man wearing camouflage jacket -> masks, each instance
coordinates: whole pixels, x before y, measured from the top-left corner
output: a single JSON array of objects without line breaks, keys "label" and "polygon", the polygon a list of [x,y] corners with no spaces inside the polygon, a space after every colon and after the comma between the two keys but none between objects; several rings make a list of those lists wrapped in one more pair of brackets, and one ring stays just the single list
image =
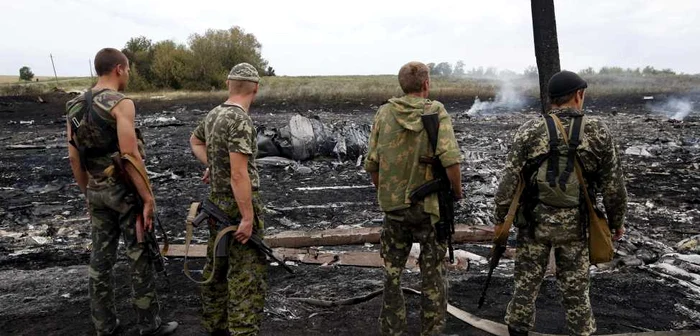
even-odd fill
[{"label": "man wearing camouflage jacket", "polygon": [[[567,327],[570,335],[591,335],[596,329],[589,297],[589,248],[586,234],[587,214],[584,201],[579,207],[561,208],[531,200],[538,198],[533,176],[524,176],[526,188],[522,199],[521,210],[526,223],[515,223],[518,227],[514,294],[508,306],[505,319],[511,335],[525,335],[534,327],[535,303],[539,288],[547,267],[550,250],[554,249],[558,284],[566,311]],[[613,137],[605,124],[597,118],[584,116],[580,144],[577,151],[590,194],[602,193],[604,206],[614,239],[620,239],[624,232],[624,221],[627,205],[627,197],[620,160]],[[526,123],[516,132],[495,198],[495,223],[503,223],[519,181],[519,176],[532,161],[549,152],[548,133],[544,118],[537,118]],[[565,129],[569,129],[573,119],[583,115],[582,107],[587,83],[573,72],[563,71],[554,75],[550,81],[548,87],[552,108],[548,113],[560,117]],[[563,135],[558,133],[559,140],[563,142]]]},{"label": "man wearing camouflage jacket", "polygon": [[213,281],[202,286],[203,324],[210,335],[257,335],[260,330],[265,298],[267,273],[265,256],[247,242],[253,234],[263,237],[262,205],[258,192],[260,181],[255,161],[257,153],[256,131],[248,111],[258,91],[259,76],[257,70],[249,63],[240,63],[232,68],[227,79],[229,97],[227,101],[211,110],[193,132],[190,141],[194,155],[208,167],[203,180],[211,185],[209,199],[230,217],[240,221],[237,231],[233,234],[236,239],[229,239],[228,256],[215,264],[217,269],[213,269],[215,255],[214,244],[218,231],[215,226],[211,225],[207,251],[207,263],[204,270],[205,279],[214,271]]},{"label": "man wearing camouflage jacket", "polygon": [[[145,183],[134,170],[127,170],[138,192],[131,190],[123,183],[107,173],[113,166],[112,155],[132,155],[143,170],[143,141],[138,137],[135,127],[135,104],[122,93],[128,83],[130,70],[128,60],[124,54],[114,48],[104,48],[97,53],[94,60],[98,81],[92,91],[92,108],[94,112],[90,122],[79,115],[86,105],[86,93],[67,103],[67,136],[70,141],[68,147],[70,164],[78,185],[87,198],[92,227],[92,249],[88,271],[91,317],[98,335],[111,335],[119,332],[120,323],[116,315],[113,267],[116,261],[119,238],[123,236],[126,253],[131,263],[131,282],[138,327],[142,335],[169,335],[178,327],[176,322],[161,322],[159,304],[156,291],[154,268],[144,245],[137,242],[136,219],[143,220],[145,230],[152,230],[155,202]],[[136,197],[141,197],[143,209],[137,205]],[[71,127],[74,120],[80,123],[79,127]],[[78,148],[84,148],[84,155],[82,159]]]},{"label": "man wearing camouflage jacket", "polygon": [[[402,67],[399,73],[399,83],[405,95],[399,98],[392,98],[377,111],[369,140],[369,147],[365,167],[377,189],[379,204],[385,215],[381,237],[381,254],[385,264],[385,272],[383,305],[379,319],[381,335],[402,335],[406,328],[406,309],[401,287],[400,277],[408,258],[413,241],[421,244],[419,262],[422,278],[421,318],[422,324],[421,335],[438,335],[445,325],[446,304],[445,257],[447,244],[437,242],[435,224],[439,219],[439,208],[436,194],[429,195],[422,201],[412,205],[408,195],[416,188],[433,179],[430,164],[418,162],[420,158],[438,157],[439,161],[432,163],[445,166],[456,198],[461,198],[460,153],[453,131],[450,117],[441,103],[427,99],[430,85],[429,70],[426,65],[418,62],[410,62]],[[433,153],[420,115],[438,113],[439,123],[437,150]]]}]

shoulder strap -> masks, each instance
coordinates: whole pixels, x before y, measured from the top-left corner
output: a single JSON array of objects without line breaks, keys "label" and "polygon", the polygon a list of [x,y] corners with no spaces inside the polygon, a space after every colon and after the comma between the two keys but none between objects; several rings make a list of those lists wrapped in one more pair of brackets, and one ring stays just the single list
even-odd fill
[{"label": "shoulder strap", "polygon": [[510,229],[513,223],[520,205],[520,199],[522,195],[525,188],[525,182],[522,174],[520,174],[518,184],[517,186],[506,216],[502,225],[498,226],[499,229],[494,232],[494,243],[498,245],[506,245]]},{"label": "shoulder strap", "polygon": [[[580,165],[578,160],[574,160],[574,169],[576,173],[580,186],[582,187],[586,202],[589,211],[594,211],[594,206],[589,194],[585,179],[583,177],[582,168]],[[567,139],[568,138],[567,133],[561,122],[558,117],[554,116],[553,115],[553,119],[557,127],[564,135],[565,142],[569,143]],[[579,125],[579,133],[581,127]],[[576,157],[579,156],[575,154]]]},{"label": "shoulder strap", "polygon": [[564,171],[560,176],[559,183],[560,187],[564,192],[566,189],[566,182],[569,178],[574,169],[574,163],[576,156],[577,149],[580,144],[580,138],[582,126],[582,116],[574,117],[570,127],[570,137],[568,143],[569,148],[567,158],[567,163],[566,167]]},{"label": "shoulder strap", "polygon": [[433,150],[433,155],[436,156],[439,127],[439,117],[437,113],[427,114],[427,113],[432,105],[432,103],[428,101],[425,105],[423,114],[421,116],[422,121],[428,137],[430,143]]},{"label": "shoulder strap", "polygon": [[86,94],[87,120],[89,122],[93,122],[93,121],[97,124],[99,128],[103,129],[108,129],[112,128],[104,119],[97,114],[93,107],[93,101],[94,97],[108,90],[109,89],[102,89],[93,95],[91,88]]},{"label": "shoulder strap", "polygon": [[559,174],[558,169],[559,151],[558,149],[559,141],[554,121],[552,115],[545,115],[544,117],[547,129],[549,139],[549,143],[548,164],[546,177],[549,184],[552,188],[556,187],[556,178]]}]

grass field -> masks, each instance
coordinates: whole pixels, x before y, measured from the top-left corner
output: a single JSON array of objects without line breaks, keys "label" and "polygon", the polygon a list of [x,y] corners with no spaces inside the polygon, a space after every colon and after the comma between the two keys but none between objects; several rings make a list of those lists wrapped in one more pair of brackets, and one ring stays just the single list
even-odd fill
[{"label": "grass field", "polygon": [[[354,101],[379,102],[402,93],[395,75],[373,75],[369,76],[303,76],[289,77],[285,76],[265,77],[261,80],[259,99],[267,101],[289,101],[313,103],[324,101]],[[621,76],[605,75],[586,76],[589,83],[588,93],[598,96],[614,95],[675,93],[696,92],[700,91],[700,76],[696,75]],[[505,82],[496,79],[444,77],[434,77],[432,81],[431,96],[437,99],[458,99],[474,97],[493,97]],[[51,91],[57,86],[53,77],[39,77],[39,82],[17,82],[18,76],[0,76],[0,95],[28,95],[39,94]],[[166,99],[205,98],[213,95],[225,97],[225,91],[189,91],[158,90],[151,92],[132,92],[130,95],[136,98],[147,99],[154,97]],[[93,81],[90,77],[58,77],[58,88],[65,91],[76,90],[84,90],[92,85]],[[529,96],[536,97],[538,90],[536,79],[519,77],[508,82],[514,91]]]}]

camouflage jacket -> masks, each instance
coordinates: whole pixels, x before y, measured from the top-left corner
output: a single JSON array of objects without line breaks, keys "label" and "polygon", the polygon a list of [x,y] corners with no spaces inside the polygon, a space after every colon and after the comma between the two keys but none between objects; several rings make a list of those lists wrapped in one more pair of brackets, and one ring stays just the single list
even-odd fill
[{"label": "camouflage jacket", "polygon": [[242,108],[236,105],[223,104],[212,109],[194,130],[193,135],[201,141],[206,143],[207,158],[210,170],[210,185],[212,194],[225,194],[233,196],[231,186],[230,152],[242,153],[248,155],[248,173],[254,190],[259,188],[259,177],[255,162],[255,158],[257,154],[256,130],[250,117]]},{"label": "camouflage jacket", "polygon": [[[585,171],[584,175],[590,188],[603,194],[603,203],[611,228],[619,228],[623,226],[627,207],[627,195],[619,155],[612,135],[605,124],[599,119],[586,116],[584,127],[578,152]],[[516,188],[521,171],[528,161],[548,152],[548,136],[544,118],[537,118],[524,123],[516,133],[506,162],[495,198],[495,223],[503,223]],[[542,229],[536,228],[536,235],[553,235],[555,232],[545,232],[547,227],[559,227],[557,234],[561,240],[573,240],[580,239],[581,229],[579,223],[581,214],[579,208],[561,208],[551,207],[541,203],[536,205],[533,211],[533,218],[537,227],[547,224]],[[553,109],[549,113],[559,116],[566,129],[570,128],[571,116],[584,114],[580,111],[569,109]],[[560,142],[564,138],[559,134]]]},{"label": "camouflage jacket", "polygon": [[[113,147],[118,149],[118,141],[116,125],[116,120],[111,113],[112,109],[123,100],[128,98],[123,94],[117,91],[109,90],[98,91],[93,90],[95,94],[93,97],[93,108],[97,117],[102,119],[107,127],[107,129],[100,128],[95,122],[90,125],[82,123],[76,135],[77,140],[80,146],[107,148]],[[86,158],[86,165],[90,178],[90,185],[95,186],[96,184],[113,183],[103,172],[108,167],[112,165],[112,153],[95,156],[90,156]],[[83,107],[85,103],[85,95],[83,94],[67,102],[66,107],[68,121],[75,116]],[[139,150],[144,158],[143,142],[139,141]],[[92,132],[100,132],[100,134],[89,134]],[[110,132],[110,134],[105,134],[102,132]],[[111,141],[109,144],[103,141]]]},{"label": "camouflage jacket", "polygon": [[[382,211],[386,212],[408,208],[411,204],[409,196],[412,191],[424,183],[433,179],[430,165],[418,162],[421,157],[432,157],[433,152],[421,119],[428,99],[407,95],[400,98],[392,98],[377,111],[370,136],[368,153],[365,162],[365,171],[370,172],[377,172],[379,179],[377,189],[378,201]],[[425,114],[438,113],[440,121],[436,154],[442,165],[446,167],[459,163],[461,159],[461,153],[455,138],[450,117],[441,102],[433,101],[431,107]],[[431,214],[432,223],[439,221],[439,210],[436,193],[424,199],[424,212]]]}]

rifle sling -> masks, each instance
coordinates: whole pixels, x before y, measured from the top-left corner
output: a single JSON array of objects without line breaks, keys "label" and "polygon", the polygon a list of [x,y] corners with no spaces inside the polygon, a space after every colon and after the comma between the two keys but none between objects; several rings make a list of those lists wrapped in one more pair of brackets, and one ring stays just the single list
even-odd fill
[{"label": "rifle sling", "polygon": [[427,102],[424,107],[424,112],[421,116],[421,118],[427,134],[429,142],[433,151],[433,157],[437,157],[437,146],[439,127],[439,122],[435,123],[435,127],[426,127],[426,123],[424,118],[428,118],[432,116],[427,113],[431,107],[431,102]]},{"label": "rifle sling", "polygon": [[[204,285],[209,283],[213,280],[215,273],[217,261],[218,258],[214,255],[213,260],[212,270],[208,277],[201,281],[195,280],[191,275],[191,271],[189,270],[188,263],[189,245],[190,247],[193,234],[193,223],[189,215],[186,223],[185,254],[183,268],[185,275],[192,281],[198,284]],[[235,232],[238,228],[238,225],[231,225],[220,231],[215,238],[213,250],[215,252],[222,238],[227,234],[231,232]],[[192,207],[197,207],[200,203],[193,203]],[[192,214],[192,208],[190,210],[190,214]],[[196,213],[196,208],[194,212]]]},{"label": "rifle sling", "polygon": [[520,205],[520,199],[525,188],[524,178],[520,173],[518,184],[507,214],[502,225],[498,226],[495,233],[494,240],[493,240],[495,245],[505,245],[507,242],[508,235]]},{"label": "rifle sling", "polygon": [[552,188],[556,187],[556,178],[559,174],[558,169],[559,152],[558,148],[559,142],[556,129],[555,124],[551,116],[548,115],[544,117],[546,124],[549,141],[548,142],[549,152],[548,157],[548,161],[546,178],[549,184]]},{"label": "rifle sling", "polygon": [[[125,164],[129,164],[137,171],[138,175],[144,182],[151,196],[153,197],[153,191],[147,173],[143,167],[139,162],[137,158],[129,154],[122,154],[121,159]],[[167,235],[160,222],[156,215],[154,219],[163,237],[164,243],[161,253],[163,255],[167,254],[169,247],[169,241]],[[125,180],[130,178],[125,168],[123,172]],[[109,167],[104,170],[106,174]],[[137,189],[133,192],[137,193],[136,197],[138,195]],[[156,211],[154,207],[154,212]]]},{"label": "rifle sling", "polygon": [[[582,168],[580,165],[577,154],[574,155],[578,158],[574,160],[574,169],[576,173],[580,186],[582,187],[586,202],[588,208],[590,213],[594,213],[595,211],[594,205],[590,197],[586,183],[582,173]],[[560,120],[556,115],[552,115],[553,120],[554,120],[556,125],[559,130],[564,136],[565,142],[568,144],[567,140],[568,136],[566,130]]]}]

